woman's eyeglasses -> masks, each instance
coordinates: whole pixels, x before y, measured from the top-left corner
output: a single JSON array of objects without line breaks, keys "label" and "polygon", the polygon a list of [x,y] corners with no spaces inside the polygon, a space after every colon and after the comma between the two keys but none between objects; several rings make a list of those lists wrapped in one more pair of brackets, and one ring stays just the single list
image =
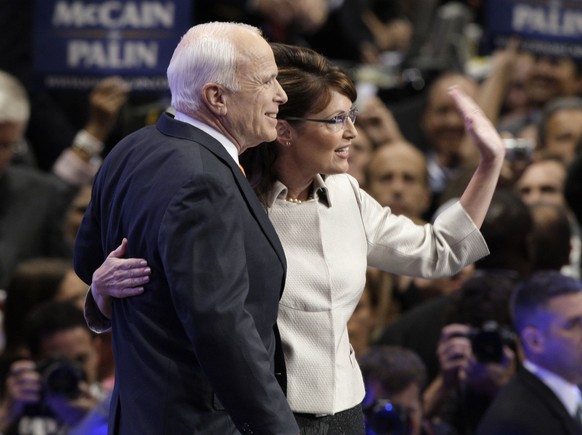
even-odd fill
[{"label": "woman's eyeglasses", "polygon": [[279,119],[294,121],[306,121],[324,123],[328,124],[332,130],[332,131],[336,132],[340,130],[345,128],[348,119],[354,124],[356,120],[357,112],[357,108],[353,108],[346,112],[342,113],[335,116],[329,119],[317,119],[313,118],[293,117],[284,117]]}]

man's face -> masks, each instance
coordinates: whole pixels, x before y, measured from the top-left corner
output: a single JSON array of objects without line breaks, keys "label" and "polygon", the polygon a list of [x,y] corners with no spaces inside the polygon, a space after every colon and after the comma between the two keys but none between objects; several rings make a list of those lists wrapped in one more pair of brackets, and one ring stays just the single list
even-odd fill
[{"label": "man's face", "polygon": [[576,384],[582,382],[582,293],[576,293],[559,296],[551,299],[545,315],[540,316],[538,327],[543,337],[543,366],[567,380]]},{"label": "man's face", "polygon": [[582,136],[582,110],[578,109],[569,109],[565,110],[560,110],[554,113],[547,122],[547,131],[544,144],[544,148],[553,155],[559,156],[566,162],[571,162],[574,158],[576,154],[576,148],[579,141]]},{"label": "man's face", "polygon": [[70,361],[76,361],[81,364],[86,374],[88,383],[95,382],[97,377],[98,354],[92,337],[89,330],[81,326],[58,332],[43,340],[40,351],[41,359],[57,356]]},{"label": "man's face", "polygon": [[464,126],[464,122],[448,92],[449,87],[453,85],[459,85],[470,97],[476,97],[477,85],[465,77],[456,75],[446,77],[441,79],[434,84],[428,95],[427,104],[422,116],[422,126],[426,137],[430,143],[431,149],[435,151],[443,157],[444,161],[455,160],[458,156],[463,138],[465,134]]},{"label": "man's face", "polygon": [[398,215],[402,214],[412,218],[420,218],[430,205],[430,192],[427,179],[426,161],[420,152],[405,144],[396,143],[391,145],[381,147],[375,153],[369,165],[369,183],[367,187],[368,192],[383,206],[390,206],[393,213]]},{"label": "man's face", "polygon": [[533,104],[541,106],[556,97],[577,95],[579,88],[578,77],[575,64],[571,59],[563,58],[537,57],[532,68],[526,84],[526,90],[528,97]]},{"label": "man's face", "polygon": [[[277,115],[280,105],[287,101],[287,96],[276,79],[278,72],[273,53],[267,42],[257,35],[249,32],[240,32],[240,38],[237,42],[238,46],[243,47],[247,57],[240,60],[237,70],[240,89],[236,91],[226,90],[227,103],[226,108],[227,112],[223,121],[227,130],[236,141],[240,152],[264,142],[273,141],[277,136]],[[255,48],[251,51],[249,47]]]},{"label": "man's face", "polygon": [[530,205],[539,202],[544,202],[564,206],[565,202],[563,194],[563,190],[566,174],[565,168],[561,163],[551,160],[541,161],[530,164],[516,183],[516,188],[522,199],[526,204]]}]

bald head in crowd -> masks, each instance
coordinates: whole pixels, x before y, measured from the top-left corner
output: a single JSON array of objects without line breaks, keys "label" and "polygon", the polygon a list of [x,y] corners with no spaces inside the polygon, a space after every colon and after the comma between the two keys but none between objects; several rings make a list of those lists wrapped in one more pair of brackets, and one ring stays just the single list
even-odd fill
[{"label": "bald head in crowd", "polygon": [[431,194],[428,183],[427,163],[424,154],[410,143],[402,141],[383,145],[375,150],[369,163],[367,175],[367,190],[381,205],[390,207],[393,213],[398,215],[402,214],[416,221],[421,221],[423,213],[427,211],[430,205]]}]

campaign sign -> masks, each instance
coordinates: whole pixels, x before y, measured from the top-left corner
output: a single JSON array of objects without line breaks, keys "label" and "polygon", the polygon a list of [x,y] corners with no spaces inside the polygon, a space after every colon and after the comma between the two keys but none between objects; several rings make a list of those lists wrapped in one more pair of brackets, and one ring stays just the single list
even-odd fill
[{"label": "campaign sign", "polygon": [[128,81],[134,90],[158,90],[167,88],[166,70],[174,50],[180,38],[192,24],[191,0],[36,0],[34,8],[34,70],[48,88],[77,89],[90,89],[97,80],[109,75],[121,75]]},{"label": "campaign sign", "polygon": [[522,49],[538,54],[556,57],[567,57],[582,60],[582,0],[487,0],[486,43],[490,48],[503,47],[509,38],[516,35],[521,41]]}]

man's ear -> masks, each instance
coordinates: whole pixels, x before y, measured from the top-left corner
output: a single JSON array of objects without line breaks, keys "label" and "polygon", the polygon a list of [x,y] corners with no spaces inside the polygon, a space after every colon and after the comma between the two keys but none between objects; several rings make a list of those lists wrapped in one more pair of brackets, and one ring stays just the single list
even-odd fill
[{"label": "man's ear", "polygon": [[527,326],[522,330],[521,335],[522,340],[524,348],[526,349],[528,353],[537,354],[544,353],[545,343],[543,335],[539,329],[533,326]]},{"label": "man's ear", "polygon": [[293,140],[293,132],[292,128],[288,122],[284,120],[278,120],[276,128],[277,132],[277,140],[280,144],[287,145],[291,145]]},{"label": "man's ear", "polygon": [[227,114],[227,100],[225,90],[223,87],[218,84],[214,83],[208,83],[203,86],[202,92],[203,94],[203,100],[210,111],[216,115],[223,116]]}]

